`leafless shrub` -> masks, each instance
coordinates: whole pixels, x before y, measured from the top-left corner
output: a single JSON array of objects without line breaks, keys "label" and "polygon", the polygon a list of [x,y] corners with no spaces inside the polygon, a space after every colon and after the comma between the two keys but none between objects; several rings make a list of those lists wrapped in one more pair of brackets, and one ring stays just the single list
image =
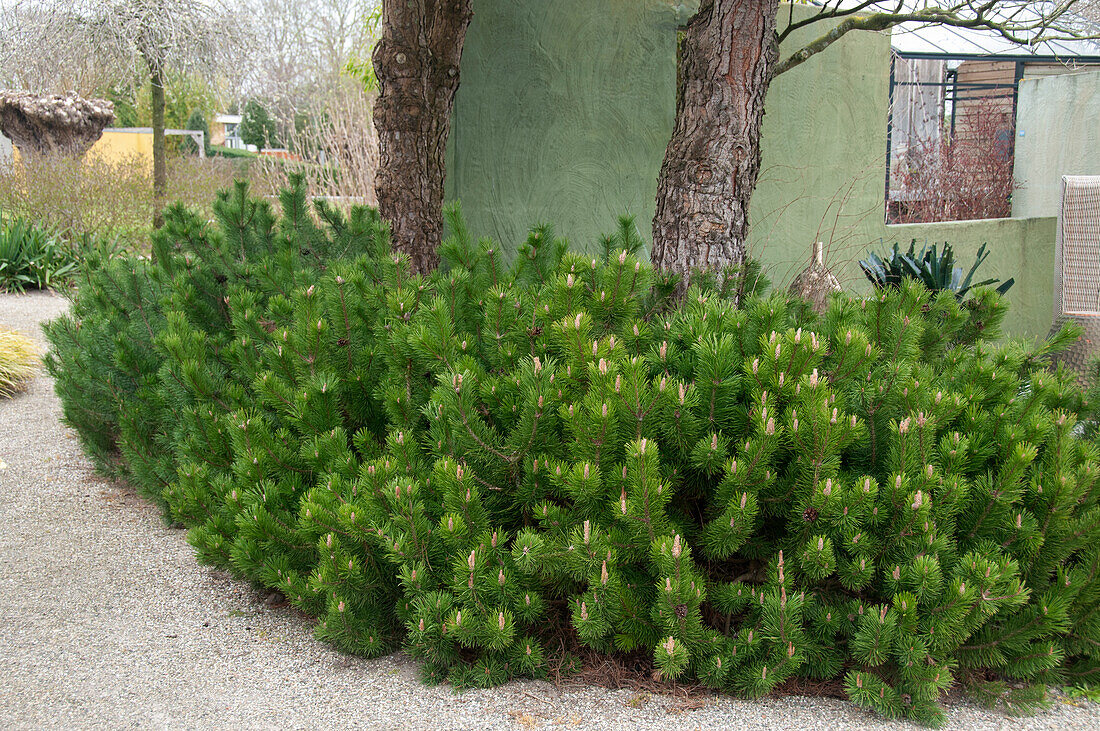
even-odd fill
[{"label": "leafless shrub", "polygon": [[364,92],[358,83],[348,81],[323,105],[312,110],[304,127],[292,132],[288,146],[301,160],[289,161],[262,158],[254,164],[256,171],[253,178],[256,184],[267,190],[279,190],[286,184],[288,173],[297,172],[304,174],[311,196],[330,198],[339,203],[376,205],[374,185],[378,161],[378,142],[371,115],[371,96]]},{"label": "leafless shrub", "polygon": [[891,201],[890,223],[914,223],[1008,217],[1011,213],[1011,194],[1017,187],[1013,177],[1014,125],[1011,113],[995,100],[968,103],[965,123],[954,137],[929,141],[916,140],[903,160],[898,161],[898,177],[905,191],[905,201]]},{"label": "leafless shrub", "polygon": [[168,174],[168,201],[179,202],[209,218],[212,214],[212,204],[218,191],[231,188],[236,180],[247,180],[254,194],[264,196],[275,196],[281,188],[272,186],[276,181],[266,172],[266,166],[262,160],[238,160],[214,157],[202,159],[191,156],[177,156],[169,159]]},{"label": "leafless shrub", "polygon": [[151,170],[146,159],[136,155],[112,161],[93,156],[85,159],[56,156],[23,157],[13,166],[0,166],[0,209],[21,215],[55,230],[77,233],[109,233],[136,237],[149,226],[152,208]]},{"label": "leafless shrub", "polygon": [[[78,159],[55,156],[23,157],[13,166],[0,166],[0,210],[23,216],[70,237],[77,237],[85,233],[120,238],[132,246],[140,248],[147,244],[151,229],[153,205],[151,165],[147,157],[136,155],[110,160],[93,155]],[[236,178],[248,179],[258,194],[269,195],[277,192],[260,173],[260,166],[248,166],[246,161],[213,158],[208,159],[180,156],[168,160],[168,201],[180,202],[207,217],[212,216],[212,204],[218,191],[232,186]]]}]

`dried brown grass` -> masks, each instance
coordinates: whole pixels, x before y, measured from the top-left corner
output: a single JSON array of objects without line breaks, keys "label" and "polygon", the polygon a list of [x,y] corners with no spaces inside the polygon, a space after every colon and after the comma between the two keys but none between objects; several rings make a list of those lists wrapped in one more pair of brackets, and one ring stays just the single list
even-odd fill
[{"label": "dried brown grass", "polygon": [[0,328],[0,397],[10,397],[24,388],[29,381],[38,371],[40,352],[34,342],[19,332]]},{"label": "dried brown grass", "polygon": [[[130,247],[141,248],[148,244],[153,217],[152,172],[148,159],[137,154],[112,160],[94,156],[79,159],[60,157],[24,157],[10,167],[0,167],[0,211],[24,217],[68,238],[87,234],[124,240]],[[248,179],[257,194],[268,195],[278,190],[266,186],[271,182],[244,160],[179,156],[168,159],[168,201],[182,203],[206,216],[212,215],[211,206],[218,191],[231,187],[236,178]]]}]

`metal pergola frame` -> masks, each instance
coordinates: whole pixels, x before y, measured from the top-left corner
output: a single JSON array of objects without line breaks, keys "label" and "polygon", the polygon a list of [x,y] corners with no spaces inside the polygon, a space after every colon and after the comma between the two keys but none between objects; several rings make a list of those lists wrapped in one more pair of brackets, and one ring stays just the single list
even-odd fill
[{"label": "metal pergola frame", "polygon": [[[960,92],[1005,90],[1006,94],[997,96],[1008,97],[1011,91],[1013,132],[1015,128],[1019,95],[1019,85],[1027,65],[1061,63],[1067,66],[1100,66],[1100,55],[1075,55],[1065,58],[1052,55],[1022,54],[996,54],[916,52],[905,52],[894,49],[891,54],[889,85],[885,187],[886,210],[884,216],[889,216],[891,170],[893,151],[893,121],[895,90],[900,86],[914,86],[941,87],[945,89],[945,101],[951,101],[950,136],[954,138],[955,130],[956,105],[959,100],[975,97],[960,97]],[[1015,64],[1014,81],[1010,83],[958,82],[958,68],[948,69],[946,78],[939,82],[903,82],[896,79],[896,62],[898,58],[918,60],[963,61],[977,60],[993,62],[1007,62]]]}]

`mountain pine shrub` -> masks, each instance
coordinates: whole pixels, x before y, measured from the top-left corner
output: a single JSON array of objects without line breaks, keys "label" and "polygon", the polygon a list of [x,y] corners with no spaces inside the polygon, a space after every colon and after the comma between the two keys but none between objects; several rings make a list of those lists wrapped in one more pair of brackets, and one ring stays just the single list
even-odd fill
[{"label": "mountain pine shrub", "polygon": [[183,525],[202,560],[279,591],[318,620],[317,635],[348,651],[374,656],[402,646],[421,661],[426,680],[485,686],[545,672],[547,627],[563,625],[597,651],[647,653],[663,678],[689,678],[738,694],[761,696],[789,678],[841,679],[852,701],[886,715],[938,723],[941,694],[956,683],[1023,710],[1039,702],[1047,682],[1089,683],[1100,669],[1100,517],[1097,446],[1080,434],[1083,398],[1070,377],[1044,370],[1040,350],[996,342],[1007,305],[989,289],[962,301],[911,282],[864,300],[836,296],[824,317],[781,296],[745,296],[745,277],[719,277],[692,288],[678,306],[660,295],[672,289],[639,260],[641,241],[627,220],[596,257],[573,254],[548,226],[535,228],[510,267],[491,241],[473,239],[454,208],[440,268],[428,278],[411,274],[406,260],[390,251],[388,229],[373,210],[308,209],[300,183],[282,194],[280,216],[241,187],[220,196],[212,225],[180,208],[170,210],[150,262],[119,260],[88,273],[71,314],[49,325],[50,367],[70,423],[99,467],[138,484]]}]

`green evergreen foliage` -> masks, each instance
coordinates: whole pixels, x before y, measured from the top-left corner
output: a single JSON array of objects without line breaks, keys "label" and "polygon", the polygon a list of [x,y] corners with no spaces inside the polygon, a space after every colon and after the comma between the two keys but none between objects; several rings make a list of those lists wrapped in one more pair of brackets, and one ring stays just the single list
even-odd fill
[{"label": "green evergreen foliage", "polygon": [[[204,134],[203,140],[204,154],[209,154],[210,140],[210,130],[205,115],[201,109],[197,108],[193,110],[188,118],[185,129],[198,131],[202,131]],[[192,139],[188,137],[181,142],[181,146],[184,151],[193,154],[199,154],[198,145]]]},{"label": "green evergreen foliage", "polygon": [[49,325],[50,366],[70,422],[100,467],[138,483],[184,525],[200,559],[277,590],[318,620],[317,635],[350,652],[373,656],[401,646],[422,661],[425,680],[479,687],[545,672],[547,627],[566,626],[583,643],[602,652],[645,652],[663,678],[696,678],[718,689],[758,697],[790,677],[842,678],[851,700],[885,715],[938,723],[941,693],[959,681],[975,693],[1022,708],[1041,700],[1045,683],[1088,684],[1100,669],[1100,451],[1077,428],[1085,401],[1069,376],[1043,370],[1040,351],[996,341],[1006,305],[992,290],[978,289],[965,301],[909,281],[864,300],[836,297],[823,317],[781,296],[752,294],[758,271],[698,280],[679,306],[660,296],[671,288],[640,259],[642,241],[627,218],[596,257],[578,256],[547,226],[535,228],[508,268],[494,243],[469,234],[456,207],[446,211],[452,234],[441,247],[442,266],[428,278],[412,275],[375,210],[309,209],[300,181],[280,198],[281,215],[239,187],[218,200],[212,225],[177,207],[156,237],[153,261],[117,260],[88,273],[71,314]]},{"label": "green evergreen foliage", "polygon": [[260,151],[277,145],[275,121],[261,101],[251,98],[245,105],[239,130],[240,138],[248,145],[253,145]]}]

